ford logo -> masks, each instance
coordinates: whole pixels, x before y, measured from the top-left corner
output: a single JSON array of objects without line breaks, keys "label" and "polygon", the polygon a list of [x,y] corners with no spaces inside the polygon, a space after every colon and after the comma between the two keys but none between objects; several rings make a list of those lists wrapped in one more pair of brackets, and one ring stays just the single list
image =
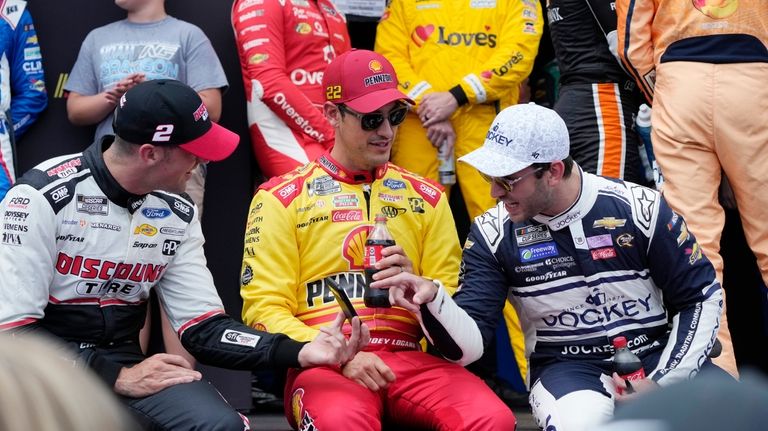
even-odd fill
[{"label": "ford logo", "polygon": [[171,210],[160,208],[142,208],[142,214],[147,218],[153,219],[156,218],[163,218],[167,217],[171,214]]}]

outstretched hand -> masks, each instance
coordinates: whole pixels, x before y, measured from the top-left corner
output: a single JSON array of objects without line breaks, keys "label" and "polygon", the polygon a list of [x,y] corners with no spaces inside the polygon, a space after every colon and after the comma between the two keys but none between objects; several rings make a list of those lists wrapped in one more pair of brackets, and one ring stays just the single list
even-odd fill
[{"label": "outstretched hand", "polygon": [[351,322],[352,331],[348,340],[342,332],[345,317],[343,313],[339,312],[331,326],[321,328],[320,333],[300,350],[298,358],[301,367],[307,367],[324,365],[335,366],[345,364],[370,342],[370,333],[368,327],[360,321],[359,317],[354,317]]},{"label": "outstretched hand", "polygon": [[432,281],[424,278],[407,272],[404,272],[397,275],[376,281],[369,286],[372,288],[378,288],[389,289],[390,304],[399,306],[408,310],[415,314],[419,313],[420,305],[431,302],[436,296],[438,292],[438,286]]}]

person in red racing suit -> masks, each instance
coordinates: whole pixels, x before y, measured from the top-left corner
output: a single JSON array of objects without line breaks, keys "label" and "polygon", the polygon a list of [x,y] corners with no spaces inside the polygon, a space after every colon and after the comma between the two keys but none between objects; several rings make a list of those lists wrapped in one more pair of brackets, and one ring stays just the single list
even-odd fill
[{"label": "person in red racing suit", "polygon": [[223,367],[249,370],[275,364],[286,366],[308,366],[343,363],[367,342],[366,330],[355,321],[349,343],[343,341],[341,316],[308,344],[254,330],[228,317],[218,296],[202,248],[204,241],[195,205],[183,191],[191,172],[203,160],[219,161],[230,155],[239,141],[237,135],[211,122],[205,105],[193,88],[174,80],[151,80],[132,87],[120,98],[113,123],[117,138],[110,136],[79,154],[61,156],[44,162],[22,176],[0,204],[0,324],[0,331],[9,330],[22,334],[35,331],[56,338],[74,350],[81,364],[89,367],[120,396],[140,423],[150,429],[244,429],[244,421],[183,357],[167,353],[144,357],[137,338],[144,322],[150,290],[154,289],[184,347],[200,362]]},{"label": "person in red racing suit", "polygon": [[329,0],[293,0],[286,4],[286,0],[236,0],[232,7],[231,17],[241,66],[247,103],[247,114],[254,154],[265,178],[286,173],[316,158],[333,144],[333,129],[325,118],[321,109],[325,99],[321,85],[325,67],[335,56],[351,49],[345,18]]},{"label": "person in red racing suit", "polygon": [[325,104],[325,112],[336,129],[334,148],[315,161],[264,184],[252,200],[245,240],[242,280],[243,319],[248,325],[275,333],[283,333],[298,340],[310,340],[339,310],[325,280],[330,276],[346,291],[358,313],[371,330],[371,343],[345,366],[290,371],[285,391],[286,415],[292,426],[300,430],[381,430],[382,422],[444,430],[512,430],[515,426],[514,414],[480,379],[461,367],[421,351],[419,344],[422,332],[416,317],[402,308],[364,308],[363,246],[376,213],[384,214],[397,245],[383,249],[377,277],[404,271],[444,280],[454,290],[458,276],[460,252],[455,226],[445,194],[439,185],[387,162],[397,128],[405,116],[407,97],[399,91],[393,66],[382,56],[370,51],[354,50],[340,56],[329,65],[324,82],[331,100]]}]

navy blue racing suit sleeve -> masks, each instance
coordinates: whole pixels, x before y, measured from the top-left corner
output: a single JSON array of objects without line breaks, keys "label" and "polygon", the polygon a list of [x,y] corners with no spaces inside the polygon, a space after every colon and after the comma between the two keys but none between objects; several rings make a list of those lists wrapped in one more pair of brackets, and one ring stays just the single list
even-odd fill
[{"label": "navy blue racing suit sleeve", "polygon": [[11,117],[16,138],[22,135],[46,107],[48,102],[44,81],[44,74],[40,49],[31,16],[28,10],[24,10],[20,19],[13,32],[14,41],[11,45],[11,51],[9,57],[10,77],[12,90],[11,103]]},{"label": "navy blue racing suit sleeve", "polygon": [[723,304],[723,294],[712,264],[703,254],[700,246],[693,235],[689,232],[683,217],[673,212],[664,199],[660,198],[658,216],[648,250],[648,265],[654,283],[663,291],[665,304],[672,319],[672,326],[669,340],[655,369],[649,373],[649,377],[664,385],[687,379],[696,374],[714,345]]},{"label": "navy blue racing suit sleeve", "polygon": [[261,367],[272,367],[276,366],[293,367],[300,367],[297,354],[306,343],[295,341],[282,334],[273,334],[256,330],[238,322],[226,315],[220,314],[208,318],[188,328],[182,333],[181,340],[185,348],[201,363],[233,369],[254,370]]},{"label": "navy blue racing suit sleeve", "polygon": [[509,286],[503,265],[499,262],[480,232],[477,224],[473,223],[468,237],[464,247],[460,275],[460,287],[453,297],[455,301],[477,324],[483,338],[483,346],[487,346],[495,336],[495,332],[507,297]]}]

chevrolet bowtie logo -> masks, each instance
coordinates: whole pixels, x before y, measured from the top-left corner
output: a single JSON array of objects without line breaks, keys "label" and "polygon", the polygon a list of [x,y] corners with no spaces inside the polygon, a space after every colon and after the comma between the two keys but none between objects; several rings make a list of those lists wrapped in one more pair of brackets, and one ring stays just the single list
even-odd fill
[{"label": "chevrolet bowtie logo", "polygon": [[613,217],[605,217],[598,220],[593,221],[593,228],[597,228],[601,227],[609,230],[613,230],[619,227],[623,227],[626,223],[626,219],[617,219]]}]

